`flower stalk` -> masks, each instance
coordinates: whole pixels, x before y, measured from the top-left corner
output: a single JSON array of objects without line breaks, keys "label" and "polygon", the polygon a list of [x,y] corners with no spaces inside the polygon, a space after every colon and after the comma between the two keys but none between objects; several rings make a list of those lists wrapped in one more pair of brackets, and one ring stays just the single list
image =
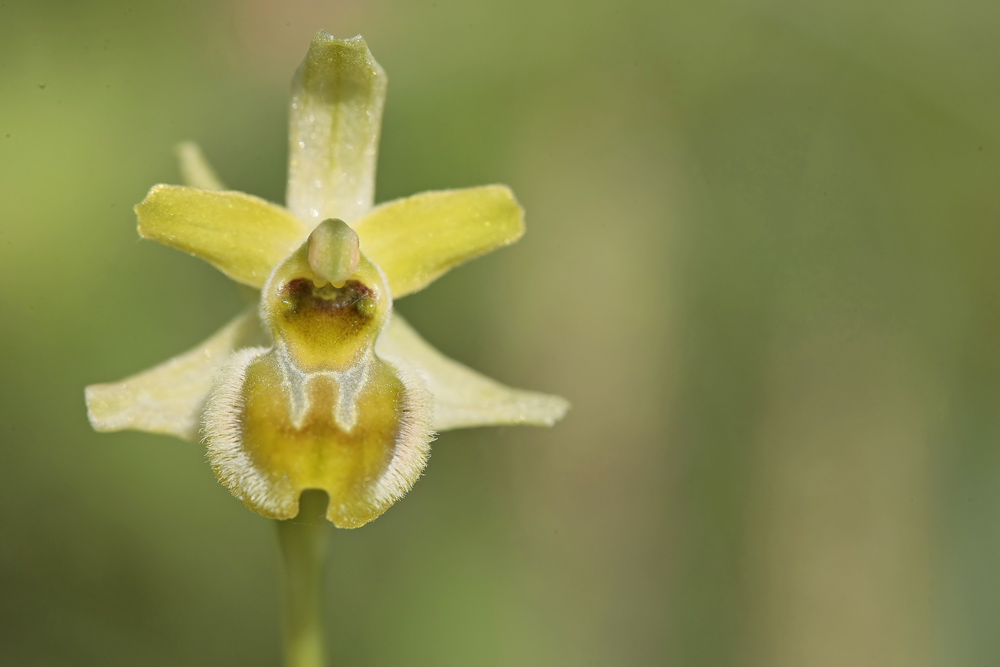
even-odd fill
[{"label": "flower stalk", "polygon": [[282,557],[283,601],[285,644],[285,667],[326,667],[326,662],[322,615],[323,582],[329,523],[326,518],[327,493],[311,490],[302,494],[299,514],[293,519],[276,521]]}]

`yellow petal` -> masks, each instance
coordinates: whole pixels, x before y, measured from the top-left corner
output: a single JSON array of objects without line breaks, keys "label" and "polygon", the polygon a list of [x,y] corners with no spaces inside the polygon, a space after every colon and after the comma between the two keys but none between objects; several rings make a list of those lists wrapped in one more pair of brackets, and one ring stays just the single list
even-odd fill
[{"label": "yellow petal", "polygon": [[191,141],[180,143],[176,148],[182,179],[186,185],[205,190],[221,191],[225,188],[215,171],[208,162],[198,144]]},{"label": "yellow petal", "polygon": [[168,434],[192,441],[198,441],[203,409],[214,380],[235,349],[263,343],[266,337],[260,326],[257,310],[254,306],[233,320],[210,338],[191,350],[151,369],[115,383],[91,385],[85,391],[89,419],[94,429],[102,432],[133,430]]},{"label": "yellow petal", "polygon": [[365,40],[359,36],[340,40],[321,30],[314,36],[309,51],[294,77],[290,110],[290,154],[287,199],[289,209],[311,227],[328,218],[337,218],[351,223],[371,208],[373,202],[376,160],[387,77],[369,51]]},{"label": "yellow petal", "polygon": [[551,426],[564,416],[570,405],[561,397],[509,388],[446,357],[421,338],[399,314],[395,313],[376,344],[376,351],[379,356],[399,367],[410,368],[424,379],[434,403],[431,427],[438,431],[469,427],[515,424]]},{"label": "yellow petal", "polygon": [[398,298],[420,290],[454,266],[515,241],[524,234],[523,212],[508,187],[497,185],[464,189],[428,192],[380,205],[354,225],[360,238],[361,250],[386,272],[393,298]]},{"label": "yellow petal", "polygon": [[143,202],[136,206],[139,235],[179,249],[208,261],[233,279],[255,287],[261,287],[272,269],[299,246],[308,233],[304,224],[282,208],[241,192],[215,192],[179,186],[159,185],[153,188]]}]

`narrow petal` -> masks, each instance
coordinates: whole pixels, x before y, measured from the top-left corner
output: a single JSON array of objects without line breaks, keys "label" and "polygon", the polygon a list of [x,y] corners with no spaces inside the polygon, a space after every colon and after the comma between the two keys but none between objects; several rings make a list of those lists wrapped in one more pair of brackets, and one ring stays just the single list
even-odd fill
[{"label": "narrow petal", "polygon": [[509,388],[446,357],[421,338],[399,314],[395,313],[376,344],[376,353],[393,364],[413,370],[423,378],[433,398],[434,407],[431,427],[437,431],[469,427],[515,424],[551,426],[564,416],[570,405],[561,397]]},{"label": "narrow petal", "polygon": [[88,386],[85,391],[89,419],[94,429],[103,432],[134,430],[168,434],[192,441],[197,441],[204,407],[216,376],[236,349],[261,344],[267,338],[261,329],[256,307],[252,307],[198,346],[153,368],[115,383]]},{"label": "narrow petal", "polygon": [[328,218],[337,218],[351,223],[372,208],[377,152],[387,80],[385,73],[372,56],[363,37],[337,39],[321,30],[314,36],[310,48],[293,81],[290,115],[290,153],[287,201],[290,210],[311,227]]},{"label": "narrow petal", "polygon": [[420,290],[456,265],[516,241],[524,234],[523,211],[508,187],[493,185],[465,189],[428,192],[380,205],[355,225],[363,252],[386,272],[394,299]]},{"label": "narrow petal", "polygon": [[220,191],[225,189],[215,170],[211,167],[197,143],[190,141],[179,144],[176,148],[182,179],[186,185],[205,190]]},{"label": "narrow petal", "polygon": [[136,206],[139,235],[179,249],[206,260],[235,280],[256,287],[262,286],[271,270],[300,245],[309,232],[304,225],[286,210],[263,200],[240,192],[215,192],[179,186],[159,185],[154,187],[144,201]]}]

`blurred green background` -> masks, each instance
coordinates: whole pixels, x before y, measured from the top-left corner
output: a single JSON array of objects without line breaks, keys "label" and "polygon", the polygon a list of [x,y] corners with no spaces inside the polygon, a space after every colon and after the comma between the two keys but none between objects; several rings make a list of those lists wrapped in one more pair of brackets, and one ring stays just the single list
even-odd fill
[{"label": "blurred green background", "polygon": [[278,665],[280,657],[275,527],[247,510],[216,482],[198,446],[147,434],[95,435],[86,422],[82,386],[136,372],[194,345],[239,311],[243,298],[232,283],[205,263],[137,238],[132,207],[154,183],[178,181],[172,146],[196,139],[231,187],[283,201],[288,80],[317,28],[347,37],[361,32],[390,77],[378,182],[379,200],[437,188],[508,182],[527,209],[529,234],[518,244],[453,272],[397,307],[441,350],[508,383],[565,395],[575,408],[559,427],[486,429],[443,434],[422,482],[382,518],[361,530],[333,532],[330,557],[328,634],[335,665],[791,667],[995,665],[1000,659],[1000,160],[1000,4],[974,0],[559,2],[516,0],[36,2],[6,0],[0,11],[0,665]]}]

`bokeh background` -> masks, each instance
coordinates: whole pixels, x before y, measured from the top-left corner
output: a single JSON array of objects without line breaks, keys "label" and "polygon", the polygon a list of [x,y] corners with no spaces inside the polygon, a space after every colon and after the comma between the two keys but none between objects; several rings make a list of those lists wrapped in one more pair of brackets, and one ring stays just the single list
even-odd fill
[{"label": "bokeh background", "polygon": [[243,294],[209,265],[136,237],[132,207],[154,183],[179,181],[172,148],[182,139],[199,141],[228,186],[283,201],[288,81],[316,29],[365,37],[391,78],[377,185],[380,201],[434,188],[508,182],[527,209],[529,234],[516,245],[459,269],[397,306],[439,349],[510,384],[566,395],[575,408],[559,427],[483,429],[441,435],[425,476],[404,500],[363,530],[331,531],[328,636],[336,665],[783,667],[1000,665],[1000,85],[1000,4],[975,0],[679,0],[618,2],[506,0],[32,2],[5,0],[0,15],[0,665],[278,665],[281,659],[275,526],[248,511],[215,481],[199,446],[147,434],[96,435],[87,427],[82,386],[117,379],[192,347],[241,309]]}]

